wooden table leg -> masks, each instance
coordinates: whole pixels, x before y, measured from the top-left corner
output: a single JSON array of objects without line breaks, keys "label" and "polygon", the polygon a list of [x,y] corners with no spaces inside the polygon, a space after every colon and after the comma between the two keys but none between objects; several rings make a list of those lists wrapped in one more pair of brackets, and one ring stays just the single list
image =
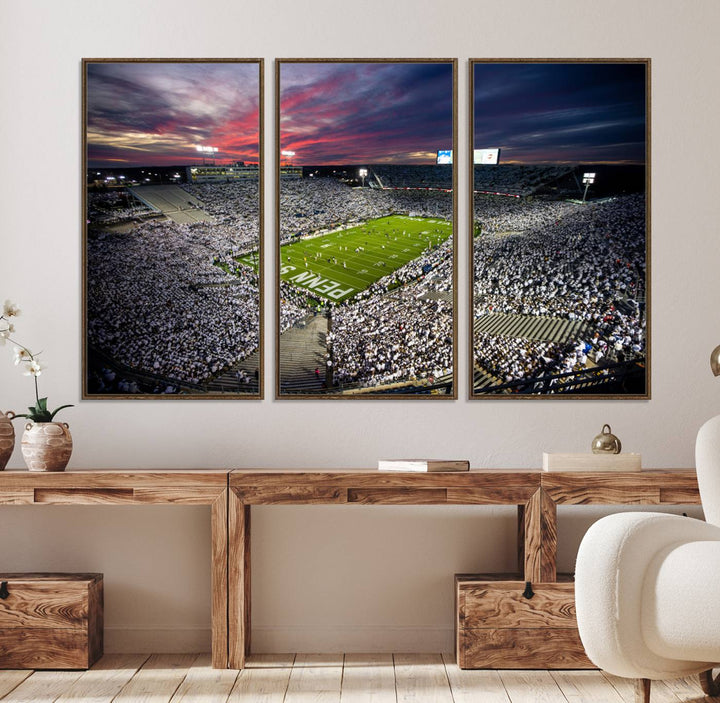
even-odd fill
[{"label": "wooden table leg", "polygon": [[713,669],[699,673],[699,679],[703,692],[708,696],[716,696],[720,695],[720,675],[714,679],[713,676]]},{"label": "wooden table leg", "polygon": [[228,601],[227,580],[228,555],[227,550],[228,543],[227,524],[227,507],[228,493],[227,488],[212,504],[211,508],[212,574],[211,584],[212,592],[211,617],[212,626],[212,668],[228,668],[228,634],[227,630],[228,620],[227,605]]},{"label": "wooden table leg", "polygon": [[651,680],[647,679],[636,679],[634,688],[635,694],[635,703],[650,703],[651,684]]},{"label": "wooden table leg", "polygon": [[524,574],[524,580],[534,582],[556,582],[557,526],[557,505],[541,487],[533,495],[527,503],[518,507],[518,545],[520,569]]},{"label": "wooden table leg", "polygon": [[241,670],[245,665],[246,658],[250,651],[250,587],[251,583],[250,570],[250,506],[243,503],[235,491],[230,489],[229,498],[228,549],[228,667]]}]

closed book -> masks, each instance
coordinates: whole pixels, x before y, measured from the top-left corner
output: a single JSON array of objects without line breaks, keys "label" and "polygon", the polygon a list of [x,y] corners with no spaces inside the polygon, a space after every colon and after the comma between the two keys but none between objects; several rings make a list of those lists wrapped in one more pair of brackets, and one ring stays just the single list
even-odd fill
[{"label": "closed book", "polygon": [[587,471],[591,472],[604,471],[641,471],[641,455],[636,453],[604,454],[580,453],[575,454],[567,453],[543,453],[543,471]]},{"label": "closed book", "polygon": [[469,471],[469,460],[379,460],[378,465],[378,470],[383,471],[433,472]]}]

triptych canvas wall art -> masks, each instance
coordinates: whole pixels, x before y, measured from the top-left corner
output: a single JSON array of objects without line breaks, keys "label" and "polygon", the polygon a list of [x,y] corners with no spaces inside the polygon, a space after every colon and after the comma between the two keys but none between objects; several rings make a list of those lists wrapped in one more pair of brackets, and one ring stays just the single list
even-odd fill
[{"label": "triptych canvas wall art", "polygon": [[259,261],[262,250],[262,63],[257,60],[85,60],[84,65],[85,324],[84,335],[84,397],[260,397],[262,390],[262,287]]},{"label": "triptych canvas wall art", "polygon": [[454,164],[437,164],[438,152],[452,153],[454,147],[455,61],[414,61],[281,61],[277,64],[278,224],[278,277],[280,284],[278,315],[278,393],[279,397],[316,396],[352,397],[403,396],[454,397],[454,329],[455,291]]},{"label": "triptych canvas wall art", "polygon": [[[279,60],[275,62],[275,215],[269,248],[263,234],[263,60],[87,59],[83,61],[84,285],[84,398],[261,398],[271,375],[263,374],[263,250],[275,255],[275,395],[279,398],[457,398],[458,308],[457,212],[458,170],[457,131],[457,60],[448,59]],[[470,133],[469,332],[470,398],[649,398],[647,254],[648,250],[649,60],[472,60]]]},{"label": "triptych canvas wall art", "polygon": [[471,397],[649,397],[648,344],[648,286],[649,62],[644,60],[510,61],[471,61],[472,184],[470,193],[472,230]]}]

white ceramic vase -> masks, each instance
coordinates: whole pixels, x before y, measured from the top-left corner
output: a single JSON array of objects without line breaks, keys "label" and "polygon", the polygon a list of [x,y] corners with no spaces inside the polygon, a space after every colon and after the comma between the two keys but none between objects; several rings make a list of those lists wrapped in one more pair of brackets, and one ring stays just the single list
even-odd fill
[{"label": "white ceramic vase", "polygon": [[0,470],[4,470],[9,460],[14,448],[15,440],[15,433],[13,425],[11,421],[16,415],[10,410],[5,413],[0,412]]},{"label": "white ceramic vase", "polygon": [[22,455],[27,466],[30,471],[64,471],[69,461],[73,447],[73,443],[68,424],[57,422],[42,423],[28,422],[25,427],[21,442]]}]

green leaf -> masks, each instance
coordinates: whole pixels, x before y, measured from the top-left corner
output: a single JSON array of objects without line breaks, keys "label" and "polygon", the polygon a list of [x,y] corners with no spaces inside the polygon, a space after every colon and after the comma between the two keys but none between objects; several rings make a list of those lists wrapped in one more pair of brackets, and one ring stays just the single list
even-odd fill
[{"label": "green leaf", "polygon": [[29,412],[25,414],[18,414],[14,416],[17,418],[27,418],[37,423],[48,422],[52,422],[56,414],[61,410],[70,407],[74,407],[71,404],[63,405],[54,410],[52,413],[47,410],[47,397],[39,400],[35,407],[28,407]]},{"label": "green leaf", "polygon": [[52,420],[59,411],[65,408],[73,407],[73,405],[71,404],[66,404],[68,405],[63,405],[54,410],[50,415],[50,419],[47,421],[52,421]]}]

